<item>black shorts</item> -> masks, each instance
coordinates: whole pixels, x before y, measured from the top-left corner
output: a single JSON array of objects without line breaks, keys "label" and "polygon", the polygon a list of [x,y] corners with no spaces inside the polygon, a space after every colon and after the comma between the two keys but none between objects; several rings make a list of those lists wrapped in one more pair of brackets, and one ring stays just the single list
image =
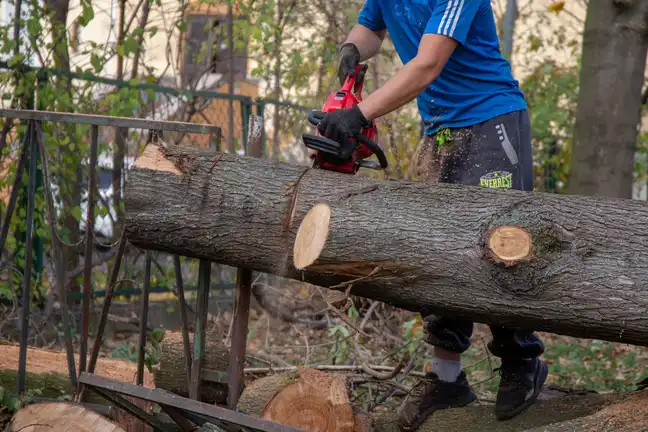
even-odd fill
[{"label": "black shorts", "polygon": [[533,191],[533,174],[530,119],[527,110],[512,112],[473,126],[438,131],[435,135],[424,137],[416,151],[414,167],[417,180],[424,181],[465,184],[494,188],[514,189],[528,191]]}]

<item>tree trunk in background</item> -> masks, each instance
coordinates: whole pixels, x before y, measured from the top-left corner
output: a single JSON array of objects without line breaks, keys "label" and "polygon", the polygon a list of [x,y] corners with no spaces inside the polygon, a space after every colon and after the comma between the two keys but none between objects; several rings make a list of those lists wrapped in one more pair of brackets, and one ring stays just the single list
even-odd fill
[{"label": "tree trunk in background", "polygon": [[[228,65],[228,91],[230,96],[234,96],[234,53],[235,49],[234,46],[233,23],[233,14],[232,5],[228,2],[227,13],[228,39],[229,54]],[[234,145],[234,106],[232,98],[228,102],[228,147],[230,152],[236,152]],[[245,121],[245,119],[241,119],[241,123]]]},{"label": "tree trunk in background", "polygon": [[[84,173],[81,154],[76,149],[71,151],[69,146],[60,149],[61,171],[56,174],[60,183],[63,205],[62,218],[63,226],[67,232],[67,241],[73,244],[79,243],[80,238],[80,230],[79,221],[73,216],[73,209],[80,207],[82,190],[81,186]],[[70,71],[70,63],[66,25],[69,12],[69,0],[52,0],[45,3],[50,12],[52,37],[55,42],[53,53],[55,67],[65,71]],[[65,255],[67,259],[67,270],[72,270],[77,268],[79,260],[77,246],[65,248]],[[58,77],[56,84],[58,92],[68,95],[69,100],[72,100],[72,86],[70,80],[66,77]],[[65,124],[60,126],[63,134],[73,137],[75,125]],[[65,102],[60,102],[56,110],[71,112],[74,107],[69,105],[64,105]],[[75,280],[70,280],[69,292],[78,292],[79,288]],[[66,100],[60,97],[59,101]]]},{"label": "tree trunk in background", "polygon": [[583,39],[582,65],[580,75],[580,88],[568,189],[569,194],[608,196],[630,199],[632,193],[635,147],[641,107],[641,96],[648,46],[648,2],[641,0],[590,0]]},{"label": "tree trunk in background", "polygon": [[[273,55],[275,63],[274,74],[274,88],[273,97],[278,101],[281,97],[281,56],[282,34],[284,15],[284,0],[277,0],[276,4],[277,10],[277,22],[275,32],[275,43]],[[279,113],[280,106],[275,104],[273,123],[273,132],[272,155],[275,160],[279,160],[280,148],[280,144],[279,140],[280,134],[281,121]]]},{"label": "tree trunk in background", "polygon": [[[458,316],[482,323],[535,329],[567,335],[643,345],[648,344],[648,204],[640,201],[558,195],[443,184],[436,185],[401,181],[380,181],[258,159],[170,145],[165,148],[150,143],[131,169],[125,193],[127,238],[133,245],[282,276],[344,291],[353,279],[351,293],[413,311]],[[332,209],[328,218],[310,232],[305,221],[315,221],[311,208],[324,202]],[[309,241],[298,236],[298,229],[302,237],[309,232],[318,237]]]},{"label": "tree trunk in background", "polygon": [[[113,151],[113,166],[112,179],[113,203],[116,213],[115,227],[113,225],[113,239],[118,238],[123,224],[122,199],[122,170],[124,162],[126,150],[126,137],[128,133],[128,128],[117,128],[115,132],[115,147]],[[118,45],[123,45],[124,35],[126,0],[119,0],[119,11],[118,32],[117,41]],[[117,53],[116,79],[121,80],[124,78],[124,60],[123,56]]]},{"label": "tree trunk in background", "polygon": [[507,0],[506,10],[503,22],[501,45],[501,51],[504,57],[510,61],[513,51],[514,35],[515,25],[518,15],[517,0]]}]

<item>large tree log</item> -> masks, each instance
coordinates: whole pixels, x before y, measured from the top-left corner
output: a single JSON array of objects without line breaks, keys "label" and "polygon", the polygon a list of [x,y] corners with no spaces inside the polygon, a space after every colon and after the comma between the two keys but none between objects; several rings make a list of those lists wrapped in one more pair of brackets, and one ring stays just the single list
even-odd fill
[{"label": "large tree log", "polygon": [[[131,169],[125,195],[127,237],[135,246],[165,251],[302,280],[325,287],[346,288],[342,283],[355,279],[351,293],[411,310],[461,317],[483,323],[523,327],[568,335],[645,345],[648,341],[648,205],[638,201],[547,194],[442,184],[433,185],[400,181],[380,181],[257,159],[179,147],[164,147],[150,143]],[[326,203],[331,211],[321,252],[313,255],[317,260],[300,272],[293,264],[293,243],[304,216],[318,203]]]},{"label": "large tree log", "polygon": [[[418,432],[448,431],[477,432],[537,432],[544,431],[548,432],[610,430],[605,428],[579,429],[562,428],[568,424],[579,424],[593,417],[601,418],[601,413],[617,409],[623,406],[626,399],[630,400],[636,396],[632,394],[591,394],[587,395],[573,395],[536,401],[533,405],[514,418],[506,421],[500,421],[495,418],[493,405],[472,406],[439,411],[428,417],[424,423],[419,427]],[[394,412],[385,412],[376,416],[373,423],[374,432],[400,432],[397,416]]]}]

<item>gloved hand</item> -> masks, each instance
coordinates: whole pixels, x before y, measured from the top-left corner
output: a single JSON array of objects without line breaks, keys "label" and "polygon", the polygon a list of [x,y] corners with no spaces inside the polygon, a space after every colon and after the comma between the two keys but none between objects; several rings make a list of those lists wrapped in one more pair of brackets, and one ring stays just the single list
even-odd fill
[{"label": "gloved hand", "polygon": [[[356,67],[360,61],[360,53],[356,46],[352,43],[344,43],[340,49],[339,56],[338,77],[341,85],[343,85],[347,76],[355,76]],[[361,81],[362,77],[358,77],[357,81]]]},{"label": "gloved hand", "polygon": [[341,144],[341,157],[346,158],[350,156],[355,148],[355,144],[351,143],[348,138],[353,138],[354,135],[360,132],[362,128],[372,125],[364,116],[357,105],[350,108],[341,109],[325,114],[323,118],[318,125],[319,132],[326,137]]}]

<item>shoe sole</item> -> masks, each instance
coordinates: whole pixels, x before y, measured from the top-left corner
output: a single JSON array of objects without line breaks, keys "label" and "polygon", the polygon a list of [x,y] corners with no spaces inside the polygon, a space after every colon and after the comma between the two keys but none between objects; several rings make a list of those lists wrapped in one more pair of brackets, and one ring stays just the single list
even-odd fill
[{"label": "shoe sole", "polygon": [[439,404],[431,406],[420,415],[417,418],[411,425],[405,426],[401,426],[401,430],[410,432],[415,430],[419,428],[425,421],[428,417],[436,411],[445,409],[458,408],[463,407],[477,400],[477,396],[471,392],[469,397],[464,400],[457,403],[449,404]]},{"label": "shoe sole", "polygon": [[535,384],[535,390],[533,394],[530,398],[517,408],[510,412],[502,414],[496,414],[497,420],[508,420],[516,416],[528,408],[536,401],[544,386],[544,384],[548,375],[548,366],[542,361],[541,366],[542,368],[540,372],[536,377],[534,384]]}]

